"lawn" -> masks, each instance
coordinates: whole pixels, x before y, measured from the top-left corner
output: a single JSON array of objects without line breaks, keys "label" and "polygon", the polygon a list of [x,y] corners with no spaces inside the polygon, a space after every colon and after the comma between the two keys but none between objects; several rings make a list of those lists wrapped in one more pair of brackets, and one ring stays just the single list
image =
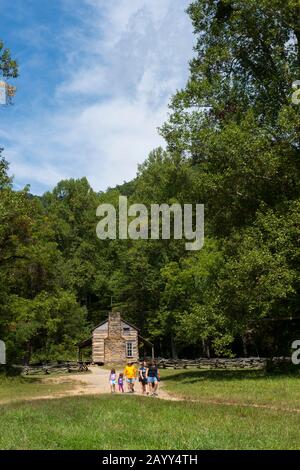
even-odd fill
[{"label": "lawn", "polygon": [[[2,431],[0,437],[0,449],[201,449],[300,449],[300,413],[290,411],[219,404],[208,404],[200,401],[215,400],[225,402],[232,401],[242,403],[271,404],[280,408],[293,408],[299,405],[299,378],[294,376],[263,376],[261,372],[178,371],[162,371],[165,389],[178,396],[187,397],[186,401],[176,401],[160,400],[155,398],[125,395],[108,395],[73,397],[50,400],[17,401],[0,406],[0,427]],[[6,387],[15,399],[25,397],[25,393],[40,395],[43,388],[47,383],[38,383],[35,378],[27,382],[28,378],[11,378]]]},{"label": "lawn", "polygon": [[219,370],[163,370],[162,374],[164,381],[165,388],[171,393],[186,399],[209,401],[242,403],[267,405],[285,408],[300,408],[300,374],[287,375],[273,374],[267,374],[263,371],[255,370],[233,370],[229,371]]},{"label": "lawn", "polygon": [[300,416],[292,413],[280,412],[250,408],[242,408],[167,401],[143,397],[102,395],[97,397],[78,397],[7,405],[3,407],[0,416],[0,427],[5,430],[0,437],[0,449],[186,449],[296,449],[300,447],[300,438],[299,434]]},{"label": "lawn", "polygon": [[67,381],[67,376],[65,382],[56,385],[50,377],[50,381],[46,376],[40,377],[7,376],[3,374],[0,374],[0,402],[15,401],[21,400],[30,397],[38,397],[47,396],[62,392],[70,389],[73,387],[72,383]]}]

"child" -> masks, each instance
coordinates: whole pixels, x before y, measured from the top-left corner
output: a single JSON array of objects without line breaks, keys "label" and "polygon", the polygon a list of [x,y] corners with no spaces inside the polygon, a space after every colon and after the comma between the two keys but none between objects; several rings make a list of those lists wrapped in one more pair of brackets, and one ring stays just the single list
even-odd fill
[{"label": "child", "polygon": [[124,392],[124,387],[123,383],[124,385],[123,373],[120,373],[118,378],[118,382],[119,392],[125,393]]},{"label": "child", "polygon": [[109,380],[111,388],[111,393],[115,393],[116,389],[115,391],[116,381],[116,374],[115,369],[111,369],[110,376],[109,375]]}]

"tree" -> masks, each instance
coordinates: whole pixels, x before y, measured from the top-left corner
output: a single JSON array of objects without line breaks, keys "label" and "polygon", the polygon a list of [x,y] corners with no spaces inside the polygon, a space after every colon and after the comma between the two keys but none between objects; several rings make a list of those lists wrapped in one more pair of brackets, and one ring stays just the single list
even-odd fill
[{"label": "tree", "polygon": [[[287,353],[294,326],[288,319],[300,316],[299,253],[300,173],[300,109],[291,102],[292,82],[300,77],[300,41],[299,4],[294,0],[209,0],[195,0],[188,9],[196,35],[195,57],[190,64],[190,76],[185,88],[177,92],[171,100],[169,120],[160,129],[168,147],[153,150],[138,171],[135,179],[101,193],[95,193],[86,179],[60,181],[53,191],[40,198],[32,197],[27,188],[20,192],[13,190],[5,160],[0,160],[0,292],[1,298],[0,335],[8,341],[10,358],[40,360],[74,357],[76,340],[87,335],[90,327],[106,317],[112,305],[119,308],[126,319],[139,327],[143,336],[155,342],[157,354],[169,356],[256,354],[269,355]],[[198,252],[186,252],[184,240],[99,240],[96,236],[96,207],[102,203],[110,203],[117,207],[119,195],[127,195],[130,203],[144,203],[149,210],[152,203],[205,204],[205,246]],[[7,72],[14,74],[12,63]]]},{"label": "tree", "polygon": [[3,76],[8,78],[10,77],[14,78],[18,77],[18,65],[16,61],[17,60],[12,59],[9,48],[5,48],[4,44],[0,39],[0,70]]},{"label": "tree", "polygon": [[8,325],[9,334],[7,341],[10,347],[10,351],[13,349],[19,360],[24,357],[24,362],[28,364],[31,360],[36,361],[67,360],[76,357],[77,349],[77,343],[89,333],[86,328],[85,315],[86,313],[84,309],[78,306],[74,294],[63,290],[57,290],[52,293],[43,291],[32,299],[25,299],[15,295],[11,296],[8,308],[12,318]]},{"label": "tree", "polygon": [[[176,93],[171,102],[171,117],[160,130],[167,142],[169,151],[191,162],[197,175],[196,192],[206,206],[209,234],[223,245],[225,264],[216,279],[218,288],[215,292],[214,282],[208,292],[215,299],[212,306],[208,298],[200,308],[204,313],[220,311],[230,320],[232,336],[243,335],[256,324],[256,334],[264,325],[259,319],[286,315],[289,310],[299,310],[299,261],[291,254],[297,252],[298,236],[288,237],[288,229],[294,233],[298,224],[295,209],[299,204],[300,121],[299,110],[291,102],[292,82],[300,77],[300,40],[299,5],[292,0],[285,2],[279,0],[265,1],[196,0],[188,8],[197,37],[196,54],[190,65],[190,76],[185,89]],[[182,324],[188,329],[199,317],[199,306],[191,323],[186,315]],[[273,228],[274,223],[287,244],[283,244]]]}]

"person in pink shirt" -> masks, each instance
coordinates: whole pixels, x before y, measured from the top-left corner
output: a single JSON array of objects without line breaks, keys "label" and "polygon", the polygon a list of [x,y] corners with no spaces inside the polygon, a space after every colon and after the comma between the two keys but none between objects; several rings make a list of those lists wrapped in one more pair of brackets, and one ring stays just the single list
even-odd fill
[{"label": "person in pink shirt", "polygon": [[116,373],[115,369],[111,369],[110,376],[109,375],[109,380],[111,388],[111,393],[115,393],[116,389],[115,390],[116,384]]}]

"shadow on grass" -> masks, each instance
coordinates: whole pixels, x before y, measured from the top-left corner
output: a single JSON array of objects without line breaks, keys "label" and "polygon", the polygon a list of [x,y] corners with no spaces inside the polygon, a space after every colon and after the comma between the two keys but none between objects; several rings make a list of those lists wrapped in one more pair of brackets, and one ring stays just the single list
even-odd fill
[{"label": "shadow on grass", "polygon": [[1,386],[5,385],[9,385],[9,384],[17,386],[18,385],[39,385],[44,383],[43,378],[39,377],[34,377],[20,376],[5,376],[2,374],[0,374],[0,384]]},{"label": "shadow on grass", "polygon": [[18,368],[7,365],[0,365],[0,376],[13,377],[20,376],[21,374],[22,368]]},{"label": "shadow on grass", "polygon": [[8,368],[4,369],[0,369],[0,383],[6,382],[4,383],[32,384],[37,384],[42,383],[44,378],[45,378],[45,375],[41,375],[32,377],[22,375],[19,371],[17,371],[13,368]]},{"label": "shadow on grass", "polygon": [[196,382],[205,380],[216,381],[246,380],[252,379],[256,380],[267,379],[277,379],[281,377],[289,377],[300,378],[299,370],[298,369],[294,371],[286,373],[280,372],[267,372],[264,370],[187,370],[176,373],[169,375],[163,376],[162,378],[164,382],[171,381],[182,382],[191,384]]}]

